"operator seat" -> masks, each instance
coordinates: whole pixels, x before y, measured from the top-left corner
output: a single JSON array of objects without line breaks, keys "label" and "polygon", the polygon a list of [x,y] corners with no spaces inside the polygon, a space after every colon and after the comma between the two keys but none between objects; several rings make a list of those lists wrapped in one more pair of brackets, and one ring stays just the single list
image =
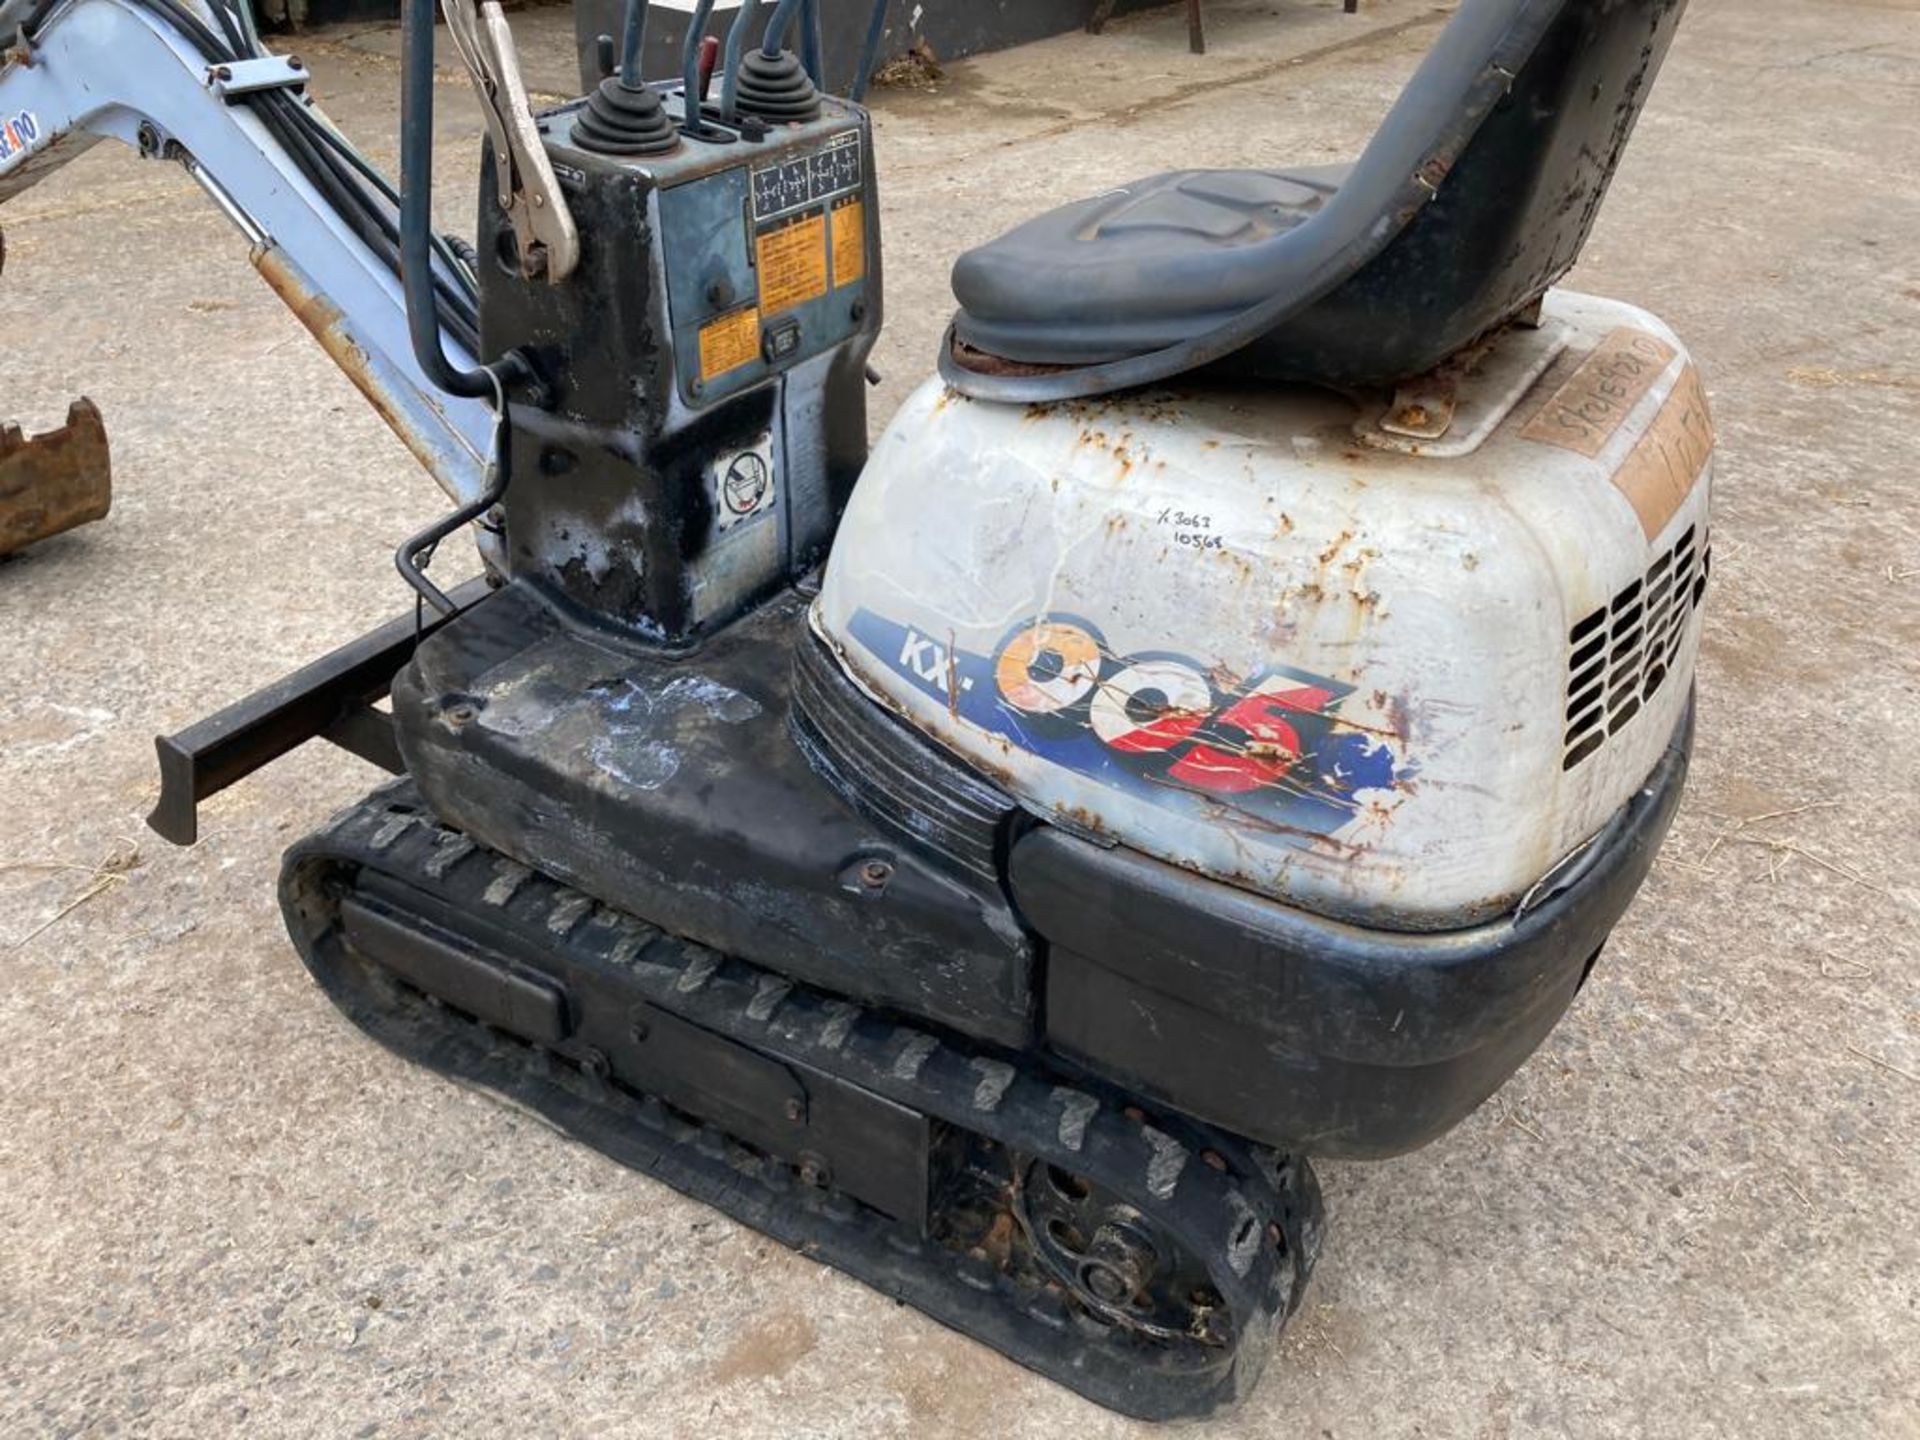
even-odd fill
[{"label": "operator seat", "polygon": [[[1356,165],[1286,170],[1188,170],[1163,173],[1041,215],[958,259],[952,281],[960,307],[941,367],[951,384],[991,398],[1053,398],[1151,382],[1205,364],[1236,374],[1352,387],[1385,384],[1421,373],[1526,307],[1574,264],[1678,22],[1686,0],[1464,0]],[[1080,373],[1113,383],[1075,383],[1052,367],[1084,367]],[[1046,395],[1046,380],[1069,382]]]}]

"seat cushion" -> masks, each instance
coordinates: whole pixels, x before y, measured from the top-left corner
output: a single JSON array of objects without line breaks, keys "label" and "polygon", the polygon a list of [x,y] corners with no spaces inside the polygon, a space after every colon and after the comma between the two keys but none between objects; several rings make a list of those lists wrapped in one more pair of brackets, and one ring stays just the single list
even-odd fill
[{"label": "seat cushion", "polygon": [[953,271],[953,289],[962,308],[956,322],[960,340],[971,347],[1026,363],[1081,364],[1119,358],[1179,342],[1228,318],[1270,294],[1272,246],[1323,210],[1351,167],[1341,166],[1282,171],[1190,170],[1159,174],[1046,213],[961,256]]}]

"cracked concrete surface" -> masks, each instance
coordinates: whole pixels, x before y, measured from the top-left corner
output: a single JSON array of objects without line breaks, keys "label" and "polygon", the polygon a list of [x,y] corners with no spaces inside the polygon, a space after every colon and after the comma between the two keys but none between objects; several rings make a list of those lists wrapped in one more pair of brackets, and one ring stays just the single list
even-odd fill
[{"label": "cracked concrete surface", "polygon": [[[172,851],[140,827],[154,788],[150,741],[406,607],[388,558],[396,539],[438,511],[437,493],[246,265],[242,244],[181,172],[102,148],[0,212],[10,251],[0,291],[0,417],[45,429],[83,392],[104,408],[119,472],[113,517],[0,565],[0,1434],[206,1436],[1131,1435],[1137,1428],[476,1094],[403,1066],[338,1019],[289,952],[272,898],[278,852],[372,782],[359,763],[312,746],[216,800],[195,850]],[[1722,438],[1695,780],[1668,847],[1587,990],[1542,1050],[1488,1107],[1429,1150],[1385,1165],[1325,1165],[1331,1232],[1310,1299],[1251,1402],[1210,1429],[1222,1436],[1920,1436],[1920,895],[1913,878],[1920,804],[1920,517],[1911,462],[1920,414],[1920,6],[1912,0],[1696,0],[1575,282],[1648,305],[1688,338],[1708,379]],[[1211,55],[1189,57],[1178,7],[953,68],[938,90],[878,98],[890,302],[876,424],[929,366],[954,254],[1045,205],[1166,165],[1334,161],[1356,149],[1443,17],[1416,0],[1371,0],[1357,19],[1329,0],[1221,0],[1210,6]],[[382,163],[393,163],[397,73],[387,26],[303,35],[324,104]],[[450,76],[438,166],[449,223],[471,205],[478,121]],[[565,11],[519,16],[533,85],[571,89]]]}]

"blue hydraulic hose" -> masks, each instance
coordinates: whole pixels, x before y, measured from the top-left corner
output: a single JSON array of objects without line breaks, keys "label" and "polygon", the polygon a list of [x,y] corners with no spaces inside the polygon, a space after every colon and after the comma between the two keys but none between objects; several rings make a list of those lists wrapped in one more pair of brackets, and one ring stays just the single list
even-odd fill
[{"label": "blue hydraulic hose", "polygon": [[800,40],[803,65],[817,90],[825,90],[823,47],[821,28],[820,0],[803,0]]},{"label": "blue hydraulic hose", "polygon": [[759,0],[743,0],[740,11],[728,32],[722,66],[723,78],[721,100],[721,117],[730,122],[736,118],[736,98],[746,34],[759,5]]},{"label": "blue hydraulic hose", "polygon": [[642,56],[649,9],[649,0],[627,0],[623,29],[619,71],[620,84],[625,89],[635,91],[643,88]]},{"label": "blue hydraulic hose", "polygon": [[781,53],[787,30],[791,27],[796,13],[801,6],[802,0],[781,0],[769,21],[762,44],[762,54],[769,58],[775,58]]},{"label": "blue hydraulic hose", "polygon": [[847,96],[855,104],[863,102],[873,73],[878,63],[878,54],[884,31],[890,0],[875,0],[865,41],[853,80]]},{"label": "blue hydraulic hose", "polygon": [[401,172],[399,231],[400,268],[410,340],[418,364],[429,382],[451,395],[468,398],[498,398],[498,374],[485,368],[465,369],[454,365],[445,354],[435,296],[432,263],[431,194],[434,71],[433,36],[436,8],[433,0],[404,0],[402,43]]}]

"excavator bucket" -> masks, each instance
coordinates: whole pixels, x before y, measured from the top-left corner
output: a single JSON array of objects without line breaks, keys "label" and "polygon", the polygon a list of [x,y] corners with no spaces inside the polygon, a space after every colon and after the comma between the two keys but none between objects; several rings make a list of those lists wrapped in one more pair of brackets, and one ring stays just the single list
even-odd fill
[{"label": "excavator bucket", "polygon": [[82,398],[71,404],[65,426],[29,439],[18,425],[0,425],[0,556],[8,555],[36,542],[107,516],[112,501],[109,447],[100,411],[90,399]]}]

